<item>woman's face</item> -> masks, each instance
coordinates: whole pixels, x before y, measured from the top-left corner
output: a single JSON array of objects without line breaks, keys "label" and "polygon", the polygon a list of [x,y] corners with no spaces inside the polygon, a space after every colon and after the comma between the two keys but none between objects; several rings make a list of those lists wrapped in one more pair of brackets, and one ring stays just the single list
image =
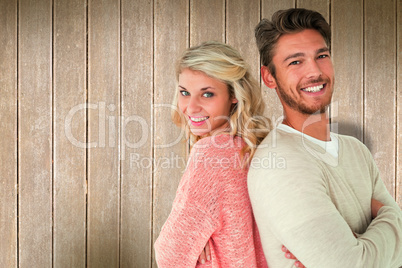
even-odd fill
[{"label": "woman's face", "polygon": [[232,104],[237,103],[236,99],[230,97],[227,85],[219,80],[209,77],[205,73],[198,71],[194,71],[190,69],[186,68],[179,74],[178,97],[178,106],[180,110],[185,116],[191,131],[194,135],[201,136],[208,136],[214,131],[227,128],[229,125],[229,116]]}]

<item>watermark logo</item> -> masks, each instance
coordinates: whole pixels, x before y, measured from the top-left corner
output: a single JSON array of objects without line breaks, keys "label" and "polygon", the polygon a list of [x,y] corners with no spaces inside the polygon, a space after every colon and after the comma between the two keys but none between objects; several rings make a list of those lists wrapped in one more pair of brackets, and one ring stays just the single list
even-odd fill
[{"label": "watermark logo", "polygon": [[[134,150],[148,146],[151,136],[151,132],[152,122],[137,114],[125,116],[117,116],[116,105],[112,104],[107,105],[105,101],[96,103],[85,103],[77,105],[70,109],[65,118],[64,127],[66,137],[75,147],[88,149],[93,148],[119,147],[120,151],[119,160],[125,160],[127,148]],[[130,152],[130,166],[135,167],[147,167],[151,165],[158,167],[183,168],[185,160],[176,158],[179,156],[170,156],[166,158],[156,160],[147,158],[135,153]],[[95,124],[91,123],[96,133],[91,133],[91,140],[85,141],[74,136],[73,131],[73,122],[77,115],[82,113],[91,114],[91,120],[95,121]],[[286,161],[273,154],[264,158],[257,158],[250,162],[251,167],[257,166],[260,168],[286,168]],[[181,129],[175,136],[168,141],[159,138],[155,139],[153,147],[157,149],[169,148],[174,146],[181,142],[185,137],[185,130]],[[171,111],[179,112],[176,107],[171,104],[156,104],[149,108],[154,112],[155,116],[163,117],[170,121],[170,117]],[[321,160],[326,159],[327,150],[322,151],[315,148],[304,134],[302,134],[302,142],[303,146],[308,153]],[[272,131],[269,137],[269,141],[259,145],[258,148],[277,147],[277,138],[276,131]],[[277,118],[274,116],[270,119],[260,116],[258,120],[264,120],[267,126],[273,125],[276,126],[282,122],[283,116]],[[215,160],[213,159],[208,159],[210,166],[218,166],[222,168],[228,164],[226,159]],[[309,117],[304,123],[303,130],[318,121],[320,117],[315,114]],[[331,103],[330,119],[336,117],[338,113],[338,102]],[[246,131],[253,132],[263,131],[267,132],[267,130],[255,129],[246,128],[251,124],[245,121]],[[337,124],[331,124],[331,130],[337,134]],[[230,118],[222,116],[218,120],[225,120],[229,122]],[[216,147],[222,146],[222,144],[216,143],[212,140],[212,145]],[[135,135],[131,134],[130,130],[135,129]],[[337,163],[330,162],[331,165],[337,165]],[[157,133],[159,130],[156,128],[153,130]],[[159,134],[155,137],[165,137]],[[247,144],[253,148],[254,144]],[[229,146],[234,146],[237,144],[229,144]],[[250,118],[251,121],[256,118]],[[203,146],[195,144],[194,146]]]}]

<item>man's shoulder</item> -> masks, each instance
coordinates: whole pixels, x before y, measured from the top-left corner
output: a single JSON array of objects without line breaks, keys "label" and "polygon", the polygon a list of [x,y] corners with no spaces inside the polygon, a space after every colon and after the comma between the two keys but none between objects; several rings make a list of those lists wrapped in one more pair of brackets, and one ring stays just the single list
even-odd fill
[{"label": "man's shoulder", "polygon": [[287,149],[291,149],[300,146],[302,146],[302,140],[300,136],[296,134],[287,132],[282,130],[278,128],[275,128],[268,134],[260,144],[257,149],[257,153],[259,151],[267,150],[282,151]]},{"label": "man's shoulder", "polygon": [[365,154],[370,154],[369,150],[366,145],[357,138],[353,136],[338,134],[334,134],[337,138],[339,141],[339,143],[340,149],[353,152],[359,151],[364,153]]},{"label": "man's shoulder", "polygon": [[340,140],[344,142],[350,143],[354,144],[358,146],[364,146],[364,145],[360,140],[353,136],[340,134],[331,132],[332,135],[334,135]]},{"label": "man's shoulder", "polygon": [[290,161],[294,159],[298,161],[301,159],[308,162],[312,160],[307,156],[306,158],[306,147],[316,147],[315,143],[311,145],[310,142],[303,138],[303,136],[296,133],[290,133],[277,128],[272,130],[258,146],[255,154],[253,158],[265,158],[268,156],[274,156],[278,158],[285,158]]},{"label": "man's shoulder", "polygon": [[270,133],[258,147],[250,164],[248,176],[249,180],[265,180],[271,178],[275,180],[284,177],[291,177],[297,174],[298,177],[307,176],[310,174],[314,174],[318,175],[322,173],[321,165],[317,164],[317,159],[310,155],[306,148],[311,144],[304,144],[301,136],[297,134],[289,133],[279,129],[276,129],[270,132]]}]

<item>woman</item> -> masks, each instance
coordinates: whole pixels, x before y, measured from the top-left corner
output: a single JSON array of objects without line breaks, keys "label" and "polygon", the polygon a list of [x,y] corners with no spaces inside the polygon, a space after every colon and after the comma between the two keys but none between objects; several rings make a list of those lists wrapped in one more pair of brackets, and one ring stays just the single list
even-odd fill
[{"label": "woman", "polygon": [[[247,176],[248,166],[257,146],[268,133],[268,120],[263,116],[264,106],[260,87],[250,74],[249,67],[235,49],[227,45],[215,42],[207,42],[187,50],[179,60],[176,72],[177,88],[174,104],[177,109],[172,115],[173,121],[179,126],[185,128],[189,138],[193,144],[186,169],[179,186],[170,216],[165,223],[155,244],[156,261],[160,267],[267,267],[253,215],[247,191]],[[202,264],[196,261],[208,241],[211,252],[211,261]]]}]

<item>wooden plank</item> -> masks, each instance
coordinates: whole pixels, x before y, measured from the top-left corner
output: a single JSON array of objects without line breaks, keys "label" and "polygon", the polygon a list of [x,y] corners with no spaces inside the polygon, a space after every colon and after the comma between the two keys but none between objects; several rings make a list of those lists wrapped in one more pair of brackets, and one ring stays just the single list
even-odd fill
[{"label": "wooden plank", "polygon": [[260,70],[259,66],[259,53],[255,44],[254,29],[260,20],[260,0],[254,0],[246,1],[238,0],[227,1],[226,27],[227,43],[233,46],[237,49],[248,64],[250,65],[252,74],[255,78],[259,77]]},{"label": "wooden plank", "polygon": [[[332,3],[331,17],[332,19],[332,57],[335,73],[335,88],[331,108],[331,116],[332,130],[341,134],[350,135],[356,137],[363,142],[363,81],[364,77],[363,70],[363,5],[362,1],[357,1],[339,0]],[[353,65],[353,72],[349,69]]]},{"label": "wooden plank", "polygon": [[89,267],[119,267],[119,217],[120,171],[118,142],[119,138],[120,90],[120,6],[118,1],[109,0],[97,1],[93,0],[88,2],[88,83],[88,99],[91,106],[88,110],[88,136],[91,147],[88,151],[88,209],[87,262]]},{"label": "wooden plank", "polygon": [[261,13],[261,18],[267,18],[267,19],[271,20],[273,14],[277,11],[295,7],[295,1],[297,0],[285,0],[281,1],[273,0],[262,0]]},{"label": "wooden plank", "polygon": [[19,267],[52,267],[52,261],[52,68],[52,0],[26,0],[19,2],[19,55],[18,59],[19,109],[19,194]]},{"label": "wooden plank", "polygon": [[[263,94],[263,98],[266,104],[265,115],[266,116],[271,119],[272,124],[278,123],[282,120],[283,114],[283,110],[282,105],[276,92],[274,89],[269,89],[264,83],[261,78],[260,78]],[[276,11],[295,7],[295,0],[287,0],[283,1],[271,0],[263,0],[261,8],[262,12],[261,13],[261,18],[266,18],[271,21],[272,16]],[[252,39],[255,45],[255,38]],[[260,75],[256,76],[260,77]]]},{"label": "wooden plank", "polygon": [[54,2],[54,140],[54,228],[54,258],[53,262],[56,267],[85,267],[86,235],[86,154],[85,150],[86,132],[86,113],[84,104],[86,100],[86,3],[80,0],[62,0]]},{"label": "wooden plank", "polygon": [[402,210],[402,69],[402,33],[402,1],[397,1],[397,37],[397,70],[397,89],[396,93],[397,99],[397,140],[396,144],[397,148],[397,159],[396,163],[397,167],[396,172],[396,200]]},{"label": "wooden plank", "polygon": [[0,104],[0,149],[1,147],[0,156],[0,222],[0,267],[17,267],[17,5],[16,1],[0,1],[0,48],[0,79],[1,83],[0,89],[1,93]]},{"label": "wooden plank", "polygon": [[[175,0],[168,1],[156,0],[154,10],[154,106],[154,123],[153,127],[154,135],[154,154],[155,164],[153,168],[154,172],[153,228],[153,243],[159,235],[162,226],[170,213],[174,197],[185,166],[186,147],[184,142],[180,142],[183,133],[171,122],[170,116],[172,99],[177,90],[175,87],[175,63],[180,56],[189,44],[189,36],[188,32],[189,26],[189,6],[188,1],[184,0],[179,1]],[[154,260],[151,267],[157,267]]]},{"label": "wooden plank", "polygon": [[190,46],[198,45],[203,42],[211,40],[222,42],[225,42],[225,0],[190,0]]},{"label": "wooden plank", "polygon": [[367,0],[365,3],[365,54],[365,118],[364,141],[372,153],[381,173],[382,178],[392,196],[395,196],[395,145],[396,101],[396,39],[395,32],[396,22],[395,1],[391,0],[378,2],[374,0]]},{"label": "wooden plank", "polygon": [[335,2],[337,1],[324,0],[326,1],[320,0],[297,0],[296,7],[299,8],[304,8],[313,10],[317,11],[323,15],[325,19],[329,22],[330,18],[329,16],[330,14],[330,2]]},{"label": "wooden plank", "polygon": [[153,8],[152,1],[142,0],[122,0],[122,7],[122,116],[121,166],[122,170],[121,207],[121,230],[120,253],[120,267],[151,267],[152,227],[152,139],[151,132],[152,122],[153,41]]}]

